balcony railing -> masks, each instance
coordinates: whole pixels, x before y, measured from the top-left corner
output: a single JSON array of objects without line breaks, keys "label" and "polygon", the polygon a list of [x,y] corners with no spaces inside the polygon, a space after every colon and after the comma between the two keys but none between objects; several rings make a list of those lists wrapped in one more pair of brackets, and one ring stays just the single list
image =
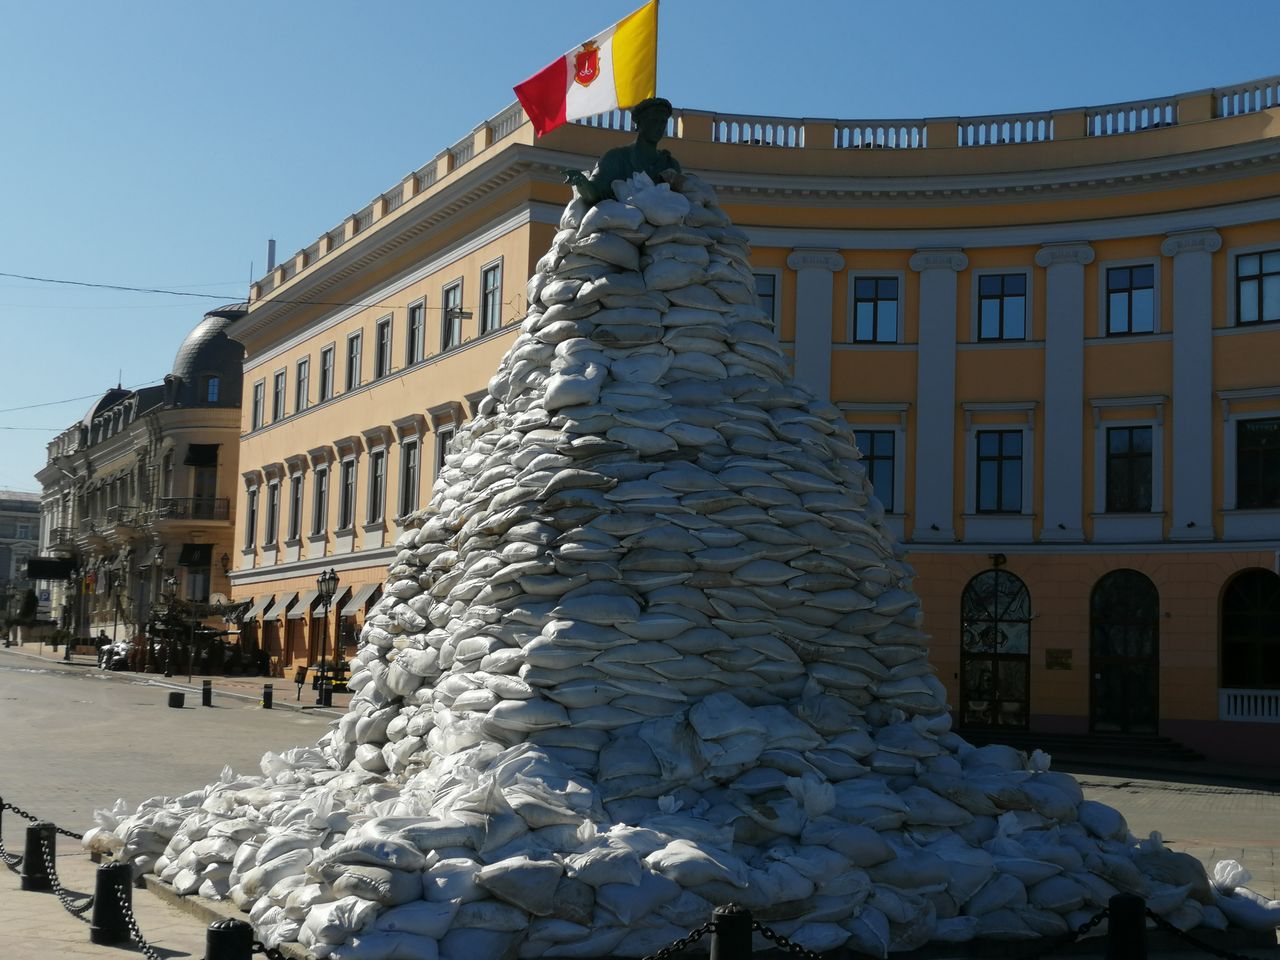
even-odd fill
[{"label": "balcony railing", "polygon": [[123,505],[115,505],[107,508],[105,512],[105,520],[108,525],[135,525],[138,521],[138,512],[136,507]]},{"label": "balcony railing", "polygon": [[157,519],[211,521],[229,519],[229,498],[162,498],[159,502],[156,512]]},{"label": "balcony railing", "polygon": [[[887,120],[841,119],[822,121],[748,114],[722,114],[676,109],[668,125],[668,136],[725,144],[766,146],[788,149],[918,149],[996,146],[1127,135],[1194,122],[1227,118],[1280,107],[1280,74],[1233,85],[1150,99],[1064,109],[981,116]],[[436,157],[415,172],[414,197],[516,133],[527,119],[519,104],[513,104],[483,123],[480,128],[445,150],[443,170]],[[577,125],[624,132],[632,130],[630,110],[615,110],[574,121]],[[253,299],[261,299],[278,286],[273,272],[254,283]],[[374,224],[372,205],[355,215],[355,233],[360,234]],[[345,224],[329,232],[331,252],[345,243]],[[385,217],[408,203],[396,203],[397,185],[389,194]],[[306,269],[325,257],[314,247],[307,250]]]},{"label": "balcony railing", "polygon": [[1220,719],[1226,721],[1272,723],[1280,723],[1280,690],[1236,689],[1221,688],[1219,692],[1220,710]]}]

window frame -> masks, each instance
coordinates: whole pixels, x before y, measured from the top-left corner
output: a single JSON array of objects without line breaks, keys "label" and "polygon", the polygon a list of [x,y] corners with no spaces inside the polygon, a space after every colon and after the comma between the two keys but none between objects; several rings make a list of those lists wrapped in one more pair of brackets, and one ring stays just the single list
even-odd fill
[{"label": "window frame", "polygon": [[[1165,410],[1168,398],[1161,395],[1090,399],[1092,408],[1093,450],[1092,540],[1099,542],[1152,542],[1164,539],[1165,492],[1164,487],[1165,453]],[[1152,428],[1151,510],[1143,513],[1116,513],[1107,511],[1107,429],[1118,427],[1148,427]]]},{"label": "window frame", "polygon": [[265,377],[254,382],[253,387],[251,413],[251,430],[261,429],[264,425],[263,419],[265,414]]},{"label": "window frame", "polygon": [[424,297],[408,305],[407,310],[405,364],[406,368],[425,360],[425,336],[426,302]]},{"label": "window frame", "polygon": [[[1134,258],[1109,261],[1098,264],[1097,276],[1098,294],[1098,337],[1106,339],[1121,339],[1138,336],[1151,336],[1162,332],[1161,315],[1161,266],[1159,258]],[[1152,329],[1148,331],[1110,331],[1110,272],[1114,270],[1139,268],[1148,266],[1152,271]],[[1130,318],[1132,318],[1132,296],[1130,296]]]},{"label": "window frame", "polygon": [[[1102,427],[1104,435],[1103,442],[1106,459],[1104,467],[1105,482],[1104,501],[1104,512],[1108,514],[1151,514],[1154,501],[1154,485],[1156,428],[1152,423],[1116,424],[1107,422]],[[1149,502],[1145,508],[1118,504],[1113,498],[1112,469],[1116,462],[1128,465],[1130,484],[1132,488],[1133,465],[1145,459],[1146,463],[1148,495]],[[1112,434],[1117,431],[1129,432],[1130,444],[1128,452],[1122,455],[1113,454],[1111,440]],[[1149,447],[1144,455],[1134,453],[1132,445],[1133,431],[1145,430],[1150,433]]]},{"label": "window frame", "polygon": [[251,484],[246,486],[245,533],[243,550],[248,551],[256,550],[257,545],[257,528],[260,486],[256,484]]},{"label": "window frame", "polygon": [[[480,303],[479,334],[482,336],[501,328],[502,321],[503,258],[499,258],[481,266],[480,273]],[[488,284],[488,278],[495,273],[498,281],[492,289]]]},{"label": "window frame", "polygon": [[[769,268],[763,269],[753,269],[751,273],[753,278],[752,293],[762,310],[768,318],[769,325],[776,333],[779,329],[778,303],[780,298],[782,281],[781,276],[781,270]],[[766,311],[760,299],[759,280],[763,277],[771,278],[773,285],[773,291],[770,297],[770,307]]]},{"label": "window frame", "polygon": [[289,491],[290,505],[286,539],[286,543],[295,543],[301,541],[302,531],[302,514],[304,499],[304,479],[301,471],[289,474],[290,487]]},{"label": "window frame", "polygon": [[295,367],[295,412],[301,412],[309,408],[310,404],[310,355],[297,360]]},{"label": "window frame", "polygon": [[436,428],[435,432],[434,471],[432,479],[433,485],[442,472],[446,464],[448,442],[452,440],[456,432],[456,425],[451,422],[446,425],[442,425]]},{"label": "window frame", "polygon": [[[450,321],[449,312],[451,308],[450,300],[452,295],[456,294],[457,303],[453,305],[459,312],[463,312],[463,279],[459,278],[442,287],[441,296],[441,354],[457,348],[463,343],[462,328],[463,319],[459,316],[455,321]],[[451,342],[450,333],[455,334],[456,339]]]},{"label": "window frame", "polygon": [[420,497],[419,491],[421,476],[421,439],[415,435],[400,442],[400,463],[399,518],[405,517],[418,510]]},{"label": "window frame", "polygon": [[220,401],[221,385],[221,377],[216,374],[207,374],[202,377],[201,392],[204,404],[216,404]]},{"label": "window frame", "polygon": [[[980,542],[994,540],[1009,542],[1030,542],[1033,537],[1032,522],[1035,514],[1036,434],[1036,413],[1038,401],[977,402],[971,401],[962,403],[964,414],[964,512],[961,518],[965,523],[964,540]],[[1022,506],[1020,513],[998,512],[977,511],[977,432],[1022,430]]]},{"label": "window frame", "polygon": [[[1261,423],[1275,423],[1277,433],[1280,433],[1280,414],[1270,415],[1258,415],[1242,414],[1233,418],[1230,430],[1234,444],[1233,459],[1234,471],[1234,509],[1254,511],[1280,511],[1280,489],[1278,489],[1276,498],[1273,502],[1241,503],[1241,457],[1244,452],[1241,448],[1241,434],[1246,424]],[[1267,459],[1275,459],[1275,466],[1271,476],[1280,476],[1280,447],[1275,447]],[[1264,476],[1268,473],[1265,461],[1256,467],[1254,472]],[[1259,450],[1264,448],[1253,448]]]},{"label": "window frame", "polygon": [[312,512],[311,536],[315,537],[326,535],[328,528],[328,519],[330,467],[327,463],[313,467]]},{"label": "window frame", "polygon": [[287,368],[281,368],[273,372],[272,415],[272,422],[278,422],[287,416],[286,396],[287,392]]},{"label": "window frame", "polygon": [[345,392],[351,392],[361,387],[362,373],[362,330],[358,330],[346,335],[346,365]]},{"label": "window frame", "polygon": [[366,526],[385,522],[386,505],[387,448],[381,446],[372,448],[368,452],[369,472],[366,499]]},{"label": "window frame", "polygon": [[279,535],[280,493],[280,480],[269,480],[266,485],[267,497],[263,543],[263,547],[272,547],[278,543]]},{"label": "window frame", "polygon": [[[1280,271],[1268,273],[1262,269],[1262,258],[1268,254],[1280,254],[1280,248],[1271,243],[1231,249],[1230,254],[1230,267],[1231,273],[1230,294],[1232,301],[1229,328],[1251,329],[1261,327],[1265,328],[1280,322],[1280,315],[1273,319],[1265,319],[1262,312],[1264,300],[1264,277],[1280,275]],[[1241,319],[1242,298],[1241,293],[1242,280],[1240,272],[1240,259],[1256,255],[1259,259],[1258,288],[1257,300],[1258,308],[1258,319],[1247,321]]]},{"label": "window frame", "polygon": [[[1025,513],[1024,492],[1024,482],[1026,437],[1023,429],[993,426],[988,429],[983,425],[973,430],[975,476],[974,481],[975,488],[974,513],[986,515],[1019,515]],[[1004,464],[1015,462],[1019,465],[1016,487],[1017,503],[1014,508],[1003,507],[1005,488]],[[993,462],[998,466],[995,472],[995,498],[998,506],[984,507],[983,464]],[[997,436],[999,449],[993,457],[982,452],[983,438],[988,436]],[[1018,446],[1017,455],[1005,455],[1004,446],[1007,439],[1017,435]]]},{"label": "window frame", "polygon": [[377,321],[375,325],[375,365],[373,373],[373,380],[380,380],[390,375],[392,371],[393,327],[393,315],[388,315]]},{"label": "window frame", "polygon": [[[905,274],[901,271],[849,270],[847,307],[845,329],[845,342],[863,347],[880,345],[899,344],[904,342],[904,316],[903,297],[905,286]],[[896,285],[892,322],[894,327],[892,339],[858,339],[857,307],[859,302],[888,303],[878,297],[868,300],[857,296],[858,281],[884,281],[893,280]],[[877,309],[873,322],[878,333],[879,318]]]},{"label": "window frame", "polygon": [[320,360],[317,402],[322,404],[334,397],[336,364],[336,343],[332,342],[321,349],[320,354]]},{"label": "window frame", "polygon": [[[887,436],[891,442],[891,452],[887,458],[877,455],[874,450],[869,452],[858,442],[858,448],[862,456],[862,462],[867,472],[867,478],[874,488],[875,495],[883,505],[887,514],[900,513],[901,502],[898,498],[899,480],[899,436],[902,429],[886,424],[871,425],[854,427],[855,443],[859,434],[869,434],[873,436]],[[890,475],[888,486],[888,503],[884,494],[883,485],[876,485],[874,481],[875,464],[885,462],[886,458],[889,465]]]},{"label": "window frame", "polygon": [[355,510],[358,485],[358,464],[356,455],[348,455],[339,460],[339,497],[337,523],[334,533],[352,531],[355,525]]},{"label": "window frame", "polygon": [[[971,311],[970,342],[974,344],[989,345],[1004,343],[1023,343],[1033,340],[1034,280],[1034,270],[1030,267],[1020,266],[978,268],[971,272],[970,307]],[[982,304],[985,298],[981,292],[982,279],[995,276],[1006,278],[1021,275],[1024,284],[1023,303],[1023,335],[1019,337],[1004,336],[1004,298],[1011,295],[1001,294],[1000,321],[1002,334],[997,337],[982,337]]]}]

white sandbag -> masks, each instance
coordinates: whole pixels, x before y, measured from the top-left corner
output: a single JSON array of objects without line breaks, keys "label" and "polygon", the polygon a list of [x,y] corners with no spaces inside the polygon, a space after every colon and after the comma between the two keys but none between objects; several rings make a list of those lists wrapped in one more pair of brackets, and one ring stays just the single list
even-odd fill
[{"label": "white sandbag", "polygon": [[354,896],[346,896],[336,900],[314,904],[306,915],[302,927],[314,943],[339,944],[370,926],[378,912],[378,903]]},{"label": "white sandbag", "polygon": [[685,887],[693,887],[714,882],[726,883],[742,888],[747,887],[748,869],[745,863],[730,853],[712,848],[706,848],[687,840],[677,839],[646,857],[645,862],[653,870]]},{"label": "white sandbag", "polygon": [[555,889],[565,869],[560,864],[551,860],[535,860],[519,856],[505,859],[481,868],[476,875],[476,882],[496,897],[518,907],[525,912],[538,916],[549,916],[553,910]]}]

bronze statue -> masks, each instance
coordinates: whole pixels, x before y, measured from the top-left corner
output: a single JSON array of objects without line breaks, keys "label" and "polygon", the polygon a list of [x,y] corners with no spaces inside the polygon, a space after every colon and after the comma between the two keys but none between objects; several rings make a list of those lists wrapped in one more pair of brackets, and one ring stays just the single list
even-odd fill
[{"label": "bronze statue", "polygon": [[648,98],[632,107],[632,116],[638,131],[636,141],[629,146],[612,149],[603,154],[590,177],[578,170],[565,170],[565,181],[576,187],[580,196],[591,206],[604,199],[613,197],[611,184],[616,180],[624,180],[637,172],[643,172],[656,182],[660,182],[665,171],[681,172],[680,164],[669,151],[658,149],[657,144],[665,134],[667,123],[672,114],[672,104],[664,98]]}]

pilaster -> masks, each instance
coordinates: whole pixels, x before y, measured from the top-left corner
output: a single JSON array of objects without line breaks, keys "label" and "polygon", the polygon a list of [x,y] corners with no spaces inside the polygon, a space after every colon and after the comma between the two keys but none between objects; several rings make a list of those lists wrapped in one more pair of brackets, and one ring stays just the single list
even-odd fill
[{"label": "pilaster", "polygon": [[788,257],[786,265],[797,273],[795,336],[795,379],[822,401],[830,401],[832,319],[834,296],[834,273],[844,269],[845,261],[836,250],[797,248]]}]

